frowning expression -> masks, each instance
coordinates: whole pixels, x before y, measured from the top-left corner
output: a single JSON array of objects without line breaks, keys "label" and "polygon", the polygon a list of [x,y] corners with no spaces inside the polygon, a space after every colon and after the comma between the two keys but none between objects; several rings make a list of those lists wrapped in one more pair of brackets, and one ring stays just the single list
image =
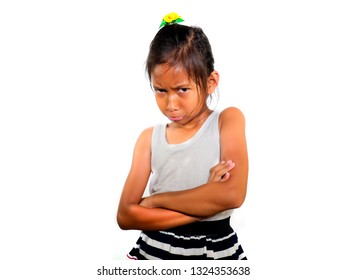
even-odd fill
[{"label": "frowning expression", "polygon": [[182,125],[189,122],[207,108],[206,102],[200,94],[197,84],[189,78],[186,72],[180,67],[172,67],[166,64],[159,64],[154,70],[152,74],[152,84],[155,94],[156,101],[161,112],[173,122],[178,123]]}]

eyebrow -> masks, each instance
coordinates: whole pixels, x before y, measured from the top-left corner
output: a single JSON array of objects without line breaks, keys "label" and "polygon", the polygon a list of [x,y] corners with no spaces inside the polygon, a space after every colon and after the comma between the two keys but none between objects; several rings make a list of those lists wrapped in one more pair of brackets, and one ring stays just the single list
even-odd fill
[{"label": "eyebrow", "polygon": [[[176,85],[173,87],[171,88],[176,89],[185,88],[189,88],[192,86],[187,82],[182,82],[184,83],[180,83]],[[160,89],[165,89],[165,87],[160,86],[157,84],[153,84],[153,86],[152,84],[153,88]]]},{"label": "eyebrow", "polygon": [[190,84],[188,82],[184,82],[179,84],[178,84],[174,87],[175,89],[180,88],[185,88],[190,87]]}]

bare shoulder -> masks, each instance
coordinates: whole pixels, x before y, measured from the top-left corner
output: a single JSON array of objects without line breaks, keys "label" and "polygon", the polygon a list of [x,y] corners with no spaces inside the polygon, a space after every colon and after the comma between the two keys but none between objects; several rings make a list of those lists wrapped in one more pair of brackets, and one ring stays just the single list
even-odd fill
[{"label": "bare shoulder", "polygon": [[134,148],[133,157],[132,170],[135,177],[138,176],[144,172],[146,176],[150,169],[151,149],[151,141],[153,129],[153,127],[151,128],[147,128],[142,131],[139,136],[137,140]]},{"label": "bare shoulder", "polygon": [[239,108],[235,107],[229,107],[221,111],[219,119],[219,124],[221,128],[226,125],[230,125],[243,126],[245,125],[245,118],[243,113]]},{"label": "bare shoulder", "polygon": [[152,146],[151,145],[151,140],[154,127],[151,127],[144,129],[140,134],[137,140],[137,145],[141,146],[141,148],[148,147]]},{"label": "bare shoulder", "polygon": [[152,137],[152,135],[154,127],[147,127],[149,128],[145,128],[141,133],[139,137],[139,138],[142,137],[140,138],[145,138],[147,139]]}]

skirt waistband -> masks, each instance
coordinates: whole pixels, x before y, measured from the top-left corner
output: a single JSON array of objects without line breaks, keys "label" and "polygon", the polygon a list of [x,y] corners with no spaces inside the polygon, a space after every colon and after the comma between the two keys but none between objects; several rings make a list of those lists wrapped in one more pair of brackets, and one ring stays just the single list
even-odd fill
[{"label": "skirt waistband", "polygon": [[189,224],[165,230],[167,232],[171,232],[175,234],[180,234],[185,235],[183,234],[194,235],[207,235],[224,234],[233,232],[233,230],[230,225],[230,217],[224,219],[215,221],[206,221],[196,222]]}]

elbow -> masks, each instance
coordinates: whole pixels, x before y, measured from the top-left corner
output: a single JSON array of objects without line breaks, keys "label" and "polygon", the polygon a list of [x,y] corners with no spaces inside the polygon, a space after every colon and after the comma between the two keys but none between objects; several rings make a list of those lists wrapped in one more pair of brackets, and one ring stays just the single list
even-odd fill
[{"label": "elbow", "polygon": [[123,230],[126,230],[127,228],[127,226],[122,215],[118,212],[116,218],[117,223],[119,227]]},{"label": "elbow", "polygon": [[224,205],[225,210],[229,209],[233,209],[240,208],[242,205],[244,201],[244,198],[240,197],[236,197],[235,195],[231,196],[228,196],[228,198],[225,202],[225,207]]},{"label": "elbow", "polygon": [[225,207],[227,209],[233,209],[240,208],[243,204],[245,200],[246,194],[246,188],[239,189],[232,186],[230,186],[228,191],[228,195],[226,196]]},{"label": "elbow", "polygon": [[125,214],[120,211],[117,212],[116,220],[119,227],[123,230],[127,230],[131,229],[131,227],[129,223],[129,220]]},{"label": "elbow", "polygon": [[240,208],[242,206],[245,199],[244,197],[240,197],[232,199],[231,208],[229,209],[233,209]]},{"label": "elbow", "polygon": [[136,204],[130,204],[125,206],[119,207],[116,218],[119,227],[123,230],[137,229],[138,221],[138,217],[139,215],[137,210],[136,212],[136,206],[139,206]]}]

